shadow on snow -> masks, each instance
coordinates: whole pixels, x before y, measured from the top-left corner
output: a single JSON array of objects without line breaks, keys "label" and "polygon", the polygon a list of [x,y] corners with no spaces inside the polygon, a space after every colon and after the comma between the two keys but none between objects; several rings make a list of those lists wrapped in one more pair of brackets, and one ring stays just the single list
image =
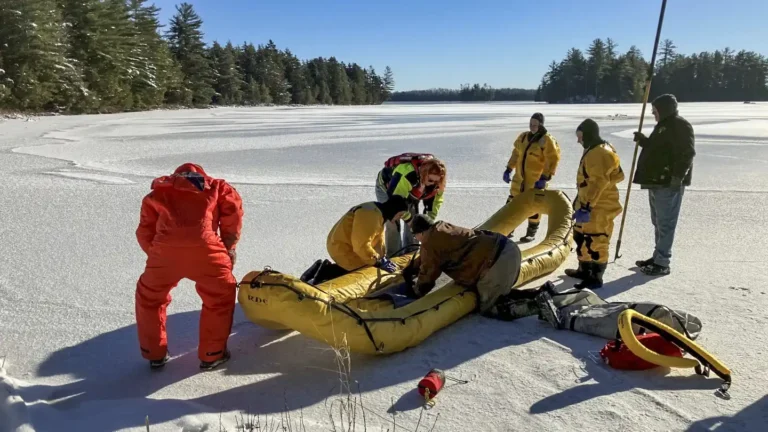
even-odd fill
[{"label": "shadow on snow", "polygon": [[[38,375],[45,377],[68,375],[80,380],[59,386],[35,385],[21,389],[23,398],[29,405],[36,426],[45,429],[41,422],[55,426],[57,416],[35,415],[36,409],[46,409],[34,401],[48,401],[54,409],[68,419],[85,410],[83,403],[88,402],[84,426],[99,430],[112,430],[143,425],[144,416],[149,414],[153,424],[177,420],[184,416],[227,411],[240,411],[254,415],[265,415],[312,406],[338,393],[339,379],[335,359],[328,346],[295,333],[263,329],[247,321],[238,305],[229,345],[233,358],[214,372],[199,372],[196,352],[199,311],[178,313],[168,316],[169,348],[173,358],[161,371],[151,371],[146,361],[140,357],[135,324],[123,327],[54,353],[39,366]],[[352,380],[357,380],[363,393],[411,381],[415,387],[401,396],[390,410],[406,411],[418,408],[422,405],[414,384],[431,368],[451,369],[496,350],[548,338],[566,347],[578,358],[590,350],[599,350],[605,342],[597,338],[567,331],[557,331],[531,317],[506,323],[471,315],[436,333],[418,346],[397,354],[383,357],[352,355]],[[717,389],[719,381],[694,375],[689,377],[667,377],[659,370],[630,373],[610,370],[587,359],[585,372],[598,384],[581,384],[534,403],[529,412],[535,414],[546,413],[594,398],[639,388],[664,390]],[[230,381],[226,377],[242,377],[248,384],[222,389],[211,386],[211,394],[189,399],[150,399],[155,393],[200,373],[213,373],[226,386]],[[93,410],[103,406],[108,412],[118,405],[123,411],[120,415],[92,416]],[[195,382],[195,392],[204,393],[199,385],[207,381],[202,379]],[[254,382],[247,376],[264,375],[269,377]],[[625,290],[625,282],[615,286],[617,291]],[[125,400],[125,404],[108,403]]]}]

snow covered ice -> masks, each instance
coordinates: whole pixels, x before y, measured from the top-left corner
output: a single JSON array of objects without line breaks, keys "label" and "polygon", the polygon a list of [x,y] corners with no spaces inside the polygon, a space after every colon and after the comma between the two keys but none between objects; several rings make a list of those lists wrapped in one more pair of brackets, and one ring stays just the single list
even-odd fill
[{"label": "snow covered ice", "polygon": [[[306,430],[331,430],[328,409],[340,382],[332,350],[296,333],[263,329],[247,321],[238,307],[230,343],[232,361],[212,372],[199,372],[196,353],[199,298],[188,280],[173,291],[168,324],[171,361],[162,372],[151,372],[139,352],[134,319],[134,288],[146,260],[134,237],[140,204],[153,176],[170,173],[183,162],[200,163],[211,175],[232,181],[244,198],[245,219],[235,277],[267,266],[297,276],[316,259],[327,257],[324,240],[333,223],[351,206],[374,198],[375,176],[387,157],[405,151],[432,151],[448,164],[448,188],[441,218],[463,226],[476,226],[504,204],[509,186],[500,180],[515,137],[526,128],[531,113],[541,111],[562,149],[562,161],[552,185],[573,197],[580,150],[574,128],[588,115],[600,124],[603,136],[617,146],[625,172],[630,169],[641,105],[542,105],[500,104],[387,104],[379,107],[229,108],[44,118],[0,121],[0,169],[4,185],[0,200],[0,366],[0,431],[81,431],[142,430],[147,415],[153,431],[237,430],[240,414],[280,420],[287,408],[294,423],[303,415]],[[695,375],[692,370],[615,371],[590,359],[607,341],[567,331],[558,331],[533,317],[506,324],[472,315],[439,332],[415,348],[386,357],[352,356],[352,378],[360,384],[368,430],[392,430],[393,411],[398,430],[416,430],[421,408],[415,384],[434,366],[470,383],[444,388],[434,409],[424,412],[419,430],[452,431],[567,430],[638,431],[765,430],[768,423],[768,174],[768,104],[681,103],[680,113],[693,123],[697,135],[692,187],[687,189],[673,251],[672,275],[656,279],[635,272],[634,261],[651,256],[653,237],[646,192],[633,187],[620,259],[608,267],[599,295],[610,300],[655,302],[698,315],[704,327],[698,342],[732,369],[734,382],[728,402],[713,395],[722,380]],[[575,252],[557,272],[528,285],[574,283],[561,272],[576,263]],[[645,124],[649,132],[654,122],[648,106]],[[623,205],[627,182],[620,183]],[[611,253],[620,229],[618,218]]]}]

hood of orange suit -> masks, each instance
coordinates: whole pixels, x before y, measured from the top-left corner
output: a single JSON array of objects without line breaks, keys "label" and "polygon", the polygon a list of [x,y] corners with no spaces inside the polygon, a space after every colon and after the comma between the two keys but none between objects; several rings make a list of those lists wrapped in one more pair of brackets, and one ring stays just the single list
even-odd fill
[{"label": "hood of orange suit", "polygon": [[169,188],[173,188],[181,190],[193,190],[202,191],[210,187],[211,179],[199,164],[186,163],[179,166],[172,175],[168,175],[157,178],[153,181],[151,189]]},{"label": "hood of orange suit", "polygon": [[207,177],[207,174],[200,165],[192,163],[185,163],[176,168],[173,174],[179,174],[188,172],[191,173],[198,173],[202,175]]}]

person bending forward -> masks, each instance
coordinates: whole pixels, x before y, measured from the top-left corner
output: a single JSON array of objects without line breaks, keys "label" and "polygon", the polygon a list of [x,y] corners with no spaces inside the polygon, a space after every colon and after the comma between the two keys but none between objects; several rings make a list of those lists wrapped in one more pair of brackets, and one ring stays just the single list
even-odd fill
[{"label": "person bending forward", "polygon": [[209,177],[200,165],[187,163],[178,167],[172,175],[159,177],[153,180],[150,193],[144,197],[141,205],[140,222],[136,232],[138,241],[147,258],[145,270],[138,280],[135,295],[135,310],[141,355],[150,361],[151,368],[161,368],[169,359],[166,329],[166,310],[171,301],[170,293],[184,277],[193,280],[203,304],[200,319],[198,354],[201,369],[211,369],[228,360],[230,356],[226,346],[231,329],[235,304],[237,283],[232,271],[236,258],[236,246],[240,237],[243,215],[242,200],[236,189],[223,180]]},{"label": "person bending forward", "polygon": [[419,215],[414,218],[412,226],[414,234],[421,243],[420,255],[402,272],[412,296],[421,297],[427,294],[434,288],[436,281],[443,272],[460,285],[475,289],[478,295],[478,311],[482,314],[489,310],[500,296],[508,293],[514,286],[519,275],[521,260],[521,253],[519,247],[504,235],[490,231],[470,229],[450,224],[443,221],[434,222],[427,215]]},{"label": "person bending forward", "polygon": [[346,271],[350,271],[363,267],[373,265],[393,273],[397,268],[384,254],[384,224],[388,222],[398,222],[408,209],[406,199],[398,195],[394,195],[383,203],[375,202],[367,202],[351,208],[332,228],[327,238],[327,250],[331,258]]}]

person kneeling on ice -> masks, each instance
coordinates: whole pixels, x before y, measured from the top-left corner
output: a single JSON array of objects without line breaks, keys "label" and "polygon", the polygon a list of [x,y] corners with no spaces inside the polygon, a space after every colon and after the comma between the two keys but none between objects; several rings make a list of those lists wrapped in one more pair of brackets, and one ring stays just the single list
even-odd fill
[{"label": "person kneeling on ice", "polygon": [[153,180],[150,193],[144,197],[141,206],[140,221],[136,234],[140,246],[148,256],[145,270],[138,280],[135,296],[135,310],[141,355],[150,362],[151,368],[161,368],[170,358],[167,347],[166,310],[171,301],[170,292],[184,277],[196,282],[196,290],[202,301],[198,354],[201,369],[211,369],[230,359],[227,343],[232,326],[237,282],[232,272],[236,257],[236,245],[240,238],[243,217],[242,200],[236,189],[224,180],[209,177],[200,165],[187,163],[178,167],[172,175],[159,177]]},{"label": "person kneeling on ice", "polygon": [[[533,188],[544,189],[555,174],[560,160],[560,149],[557,141],[544,126],[544,116],[540,113],[534,113],[529,122],[529,130],[520,134],[513,144],[513,150],[503,174],[503,180],[507,183],[511,183],[507,203],[520,193]],[[533,241],[540,225],[541,215],[536,214],[529,217],[527,231],[520,241],[524,243]],[[512,237],[514,230],[510,235]]]},{"label": "person kneeling on ice", "polygon": [[603,282],[602,277],[607,265],[610,242],[614,225],[614,219],[622,212],[617,185],[625,178],[620,163],[620,159],[613,146],[600,137],[599,126],[591,119],[586,119],[578,126],[576,134],[578,141],[584,148],[577,172],[577,186],[578,194],[574,202],[574,236],[579,264],[578,269],[566,269],[566,275],[583,280],[575,287],[593,289],[602,287]]},{"label": "person kneeling on ice", "polygon": [[478,295],[478,311],[482,314],[491,308],[498,297],[508,293],[514,286],[519,275],[521,262],[521,253],[519,247],[504,235],[489,231],[465,228],[442,221],[435,222],[427,215],[419,215],[414,218],[412,226],[414,235],[422,243],[419,255],[403,272],[411,296],[422,297],[433,289],[438,278],[443,272],[460,285],[474,288]]},{"label": "person kneeling on ice", "polygon": [[384,202],[367,202],[356,206],[347,211],[333,227],[327,237],[327,250],[332,260],[336,263],[317,261],[302,275],[301,280],[314,285],[323,281],[335,278],[354,270],[373,265],[390,273],[396,272],[397,268],[384,254],[384,224],[388,222],[398,222],[406,212],[408,208],[407,200],[399,195],[395,195]]}]

